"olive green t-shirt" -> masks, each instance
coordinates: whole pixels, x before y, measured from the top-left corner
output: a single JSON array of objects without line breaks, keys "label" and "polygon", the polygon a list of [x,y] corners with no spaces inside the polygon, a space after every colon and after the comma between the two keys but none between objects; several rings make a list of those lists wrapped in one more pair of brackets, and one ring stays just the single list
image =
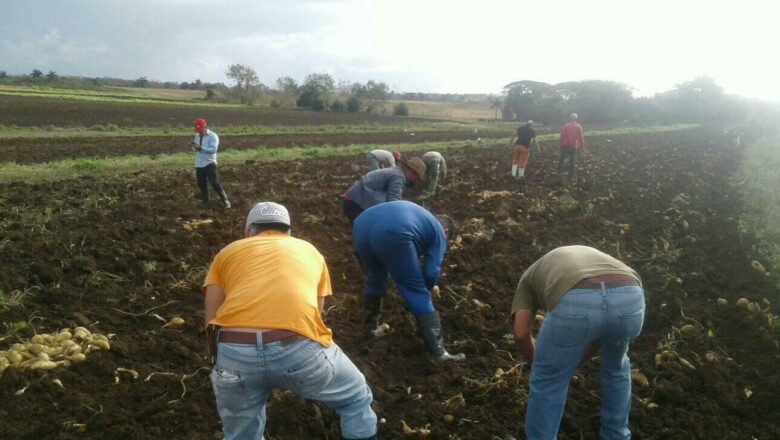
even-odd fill
[{"label": "olive green t-shirt", "polygon": [[560,247],[549,252],[539,259],[526,270],[518,283],[511,310],[512,314],[521,309],[531,309],[534,313],[537,309],[552,310],[563,295],[581,280],[592,277],[610,275],[623,275],[633,277],[641,284],[641,279],[636,271],[620,261],[596,249],[586,246],[577,245]]}]

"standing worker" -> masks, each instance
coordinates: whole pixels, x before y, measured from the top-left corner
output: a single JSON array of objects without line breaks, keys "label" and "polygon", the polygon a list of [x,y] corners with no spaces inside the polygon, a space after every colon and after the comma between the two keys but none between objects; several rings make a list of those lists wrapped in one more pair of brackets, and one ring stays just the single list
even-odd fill
[{"label": "standing worker", "polygon": [[323,322],[321,316],[325,297],[332,294],[329,273],[323,257],[311,243],[290,236],[291,226],[289,214],[284,206],[271,202],[263,202],[254,206],[248,215],[243,239],[229,244],[215,256],[203,286],[205,297],[205,322],[213,337],[211,348],[216,346],[216,362],[210,375],[226,440],[262,439],[266,420],[265,406],[267,398],[273,389],[290,390],[305,398],[323,403],[336,411],[340,416],[342,439],[375,439],[377,418],[371,407],[373,397],[363,375],[332,340],[332,332]]},{"label": "standing worker", "polygon": [[217,151],[219,144],[219,138],[217,134],[207,128],[206,119],[197,119],[195,122],[195,138],[191,145],[192,149],[195,153],[195,166],[197,183],[200,191],[201,199],[204,205],[209,202],[208,188],[207,183],[217,192],[225,208],[230,208],[231,206],[226,194],[220,183],[217,172]]},{"label": "standing worker", "polygon": [[422,159],[426,166],[426,188],[427,196],[433,196],[435,193],[440,175],[443,180],[447,175],[447,167],[445,159],[439,152],[432,151],[423,154]]},{"label": "standing worker", "polygon": [[376,149],[366,153],[366,157],[369,166],[369,170],[372,171],[379,169],[395,167],[396,160],[400,158],[400,152],[392,152],[380,149]]},{"label": "standing worker", "polygon": [[520,180],[524,179],[525,169],[529,159],[531,142],[533,142],[537,151],[540,151],[535,131],[533,129],[533,120],[528,120],[526,124],[518,128],[516,133],[510,140],[510,144],[514,144],[515,146],[511,175],[516,179]]},{"label": "standing worker", "polygon": [[563,164],[565,158],[569,157],[569,177],[570,181],[574,177],[575,163],[575,157],[578,149],[585,150],[585,144],[582,127],[577,121],[579,116],[575,113],[572,113],[569,118],[569,122],[564,125],[560,134],[559,140],[560,156],[558,164],[558,173],[561,173]]},{"label": "standing worker", "polygon": [[342,197],[342,211],[352,225],[357,217],[366,209],[378,204],[402,199],[404,187],[426,180],[426,165],[420,158],[412,158],[408,160],[401,159],[398,166],[372,171],[363,176],[350,187]]},{"label": "standing worker", "polygon": [[[428,350],[437,361],[463,361],[466,354],[449,354],[444,346],[440,316],[433,306],[432,296],[439,297],[440,291],[437,284],[446,247],[446,240],[454,233],[454,224],[448,216],[435,216],[425,209],[409,201],[395,201],[377,205],[366,210],[354,221],[353,240],[356,253],[366,274],[366,281],[364,286],[366,314],[364,324],[366,335],[376,334],[379,323],[382,299],[388,287],[388,273],[392,278],[404,300],[406,307],[416,318],[418,329]],[[422,268],[419,260],[423,258]]]},{"label": "standing worker", "polygon": [[[583,246],[567,246],[554,249],[532,264],[520,278],[512,305],[513,331],[515,342],[521,354],[531,366],[528,406],[525,421],[526,439],[556,439],[564,408],[569,382],[580,362],[601,350],[601,439],[629,439],[628,419],[631,400],[630,362],[627,354],[629,342],[641,333],[645,312],[645,299],[639,275],[624,263],[591,247]],[[547,314],[540,329],[535,349],[531,331],[531,326],[537,309],[547,310]]]}]

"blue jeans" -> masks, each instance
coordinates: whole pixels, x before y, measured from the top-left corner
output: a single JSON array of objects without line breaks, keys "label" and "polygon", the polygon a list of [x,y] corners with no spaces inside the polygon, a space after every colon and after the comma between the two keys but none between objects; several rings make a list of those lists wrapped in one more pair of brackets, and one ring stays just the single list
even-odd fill
[{"label": "blue jeans", "polygon": [[270,393],[274,388],[290,390],[307,399],[318,401],[332,408],[339,414],[342,437],[349,439],[367,438],[376,434],[377,418],[371,407],[373,397],[363,375],[335,343],[328,348],[308,339],[303,338],[287,346],[284,341],[252,345],[219,343],[216,363],[210,375],[226,440],[263,439],[266,419],[265,404]]},{"label": "blue jeans", "polygon": [[411,237],[399,234],[385,233],[380,235],[363,234],[355,238],[355,249],[362,266],[366,272],[366,281],[364,287],[364,292],[366,297],[382,298],[386,293],[388,286],[387,278],[389,273],[402,297],[407,308],[414,316],[432,313],[435,311],[430,293],[424,279],[417,250]]},{"label": "blue jeans", "polygon": [[601,439],[630,439],[631,434],[628,428],[628,419],[631,397],[630,363],[627,354],[629,342],[640,334],[644,320],[645,302],[643,290],[638,285],[605,289],[601,288],[569,290],[555,307],[546,316],[537,339],[529,386],[530,392],[525,428],[527,438],[531,440],[548,440],[556,438],[563,412],[570,380],[590,344],[595,342],[600,348],[601,370]]}]

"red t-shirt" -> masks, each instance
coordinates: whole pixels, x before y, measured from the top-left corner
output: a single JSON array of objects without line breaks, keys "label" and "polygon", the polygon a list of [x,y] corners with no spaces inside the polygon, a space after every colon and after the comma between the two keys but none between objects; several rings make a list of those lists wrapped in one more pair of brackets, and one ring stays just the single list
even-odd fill
[{"label": "red t-shirt", "polygon": [[562,129],[559,140],[559,147],[568,147],[583,148],[585,145],[582,126],[575,122],[568,122]]}]

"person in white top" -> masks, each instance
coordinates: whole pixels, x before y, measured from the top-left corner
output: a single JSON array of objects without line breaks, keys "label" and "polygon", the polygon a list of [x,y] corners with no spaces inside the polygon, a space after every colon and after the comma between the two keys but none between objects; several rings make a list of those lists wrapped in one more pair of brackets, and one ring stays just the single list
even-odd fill
[{"label": "person in white top", "polygon": [[397,160],[401,153],[392,153],[389,151],[380,149],[376,149],[366,154],[366,157],[370,171],[383,168],[390,168],[395,166],[396,158]]},{"label": "person in white top", "polygon": [[191,145],[192,149],[195,153],[195,166],[197,183],[200,191],[201,200],[205,206],[209,201],[208,184],[210,184],[214,190],[219,196],[225,208],[230,208],[231,206],[226,194],[220,183],[216,170],[217,160],[216,155],[219,143],[219,138],[217,134],[207,128],[206,119],[197,119],[195,122],[195,130],[196,134],[194,140]]}]

